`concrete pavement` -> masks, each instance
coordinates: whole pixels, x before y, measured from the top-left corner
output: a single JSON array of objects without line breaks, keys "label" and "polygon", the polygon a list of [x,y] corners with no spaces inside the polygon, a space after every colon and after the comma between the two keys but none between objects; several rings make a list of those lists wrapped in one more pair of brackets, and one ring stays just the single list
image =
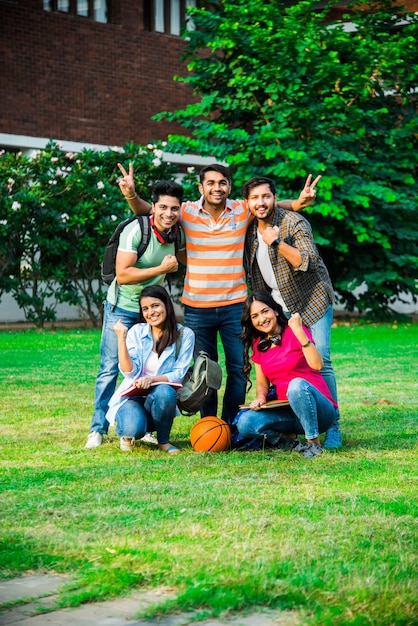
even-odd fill
[{"label": "concrete pavement", "polygon": [[[129,597],[82,605],[78,607],[61,609],[56,605],[59,591],[66,581],[65,577],[56,574],[30,575],[13,579],[0,581],[0,605],[6,606],[0,613],[0,626],[153,626],[186,626],[192,623],[196,625],[195,614],[178,614],[151,621],[135,619],[135,615],[149,606],[174,596],[167,591],[161,589],[135,592]],[[303,623],[297,613],[288,611],[265,611],[223,620],[213,619],[198,623],[202,626],[299,626]]]}]

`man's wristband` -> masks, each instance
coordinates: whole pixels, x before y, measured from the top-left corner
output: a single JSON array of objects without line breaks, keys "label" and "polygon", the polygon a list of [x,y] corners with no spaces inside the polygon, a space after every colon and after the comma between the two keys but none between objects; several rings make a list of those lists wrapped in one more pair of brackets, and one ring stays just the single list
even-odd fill
[{"label": "man's wristband", "polygon": [[129,201],[129,200],[133,200],[133,199],[137,198],[137,194],[135,193],[134,195],[129,197],[127,196],[125,196],[125,199]]},{"label": "man's wristband", "polygon": [[272,242],[273,247],[274,246],[278,246],[282,240],[281,237],[277,237],[277,239]]}]

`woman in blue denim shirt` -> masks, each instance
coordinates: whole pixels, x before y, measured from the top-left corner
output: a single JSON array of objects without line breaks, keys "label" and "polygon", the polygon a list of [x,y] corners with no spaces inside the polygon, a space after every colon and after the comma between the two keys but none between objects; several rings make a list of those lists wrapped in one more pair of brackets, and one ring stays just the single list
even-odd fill
[{"label": "woman in blue denim shirt", "polygon": [[[167,291],[158,284],[143,289],[139,299],[140,308],[139,323],[129,329],[119,320],[114,327],[118,340],[119,368],[125,378],[110,400],[106,418],[112,425],[116,420],[116,432],[120,438],[120,448],[124,451],[132,450],[136,439],[140,439],[148,431],[156,431],[159,449],[171,454],[179,453],[179,449],[172,445],[169,440],[172,423],[177,413],[176,402],[176,391],[169,383],[181,383],[189,367],[193,356],[194,342],[194,334],[192,330],[177,324],[173,304]],[[136,387],[141,395],[128,397],[122,395],[131,386]],[[179,332],[182,327],[181,344],[178,340]]]}]

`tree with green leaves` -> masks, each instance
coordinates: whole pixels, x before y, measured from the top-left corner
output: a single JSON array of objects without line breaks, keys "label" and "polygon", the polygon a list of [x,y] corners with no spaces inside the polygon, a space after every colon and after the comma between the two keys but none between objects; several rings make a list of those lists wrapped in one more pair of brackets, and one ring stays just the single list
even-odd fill
[{"label": "tree with green leaves", "polygon": [[339,296],[349,310],[369,311],[375,316],[387,314],[395,300],[415,294],[418,244],[417,196],[418,124],[417,107],[418,17],[387,0],[349,4],[343,21],[331,21],[333,1],[320,11],[313,0],[293,3],[257,0],[208,1],[202,8],[191,9],[195,30],[187,32],[186,56],[189,74],[177,79],[190,84],[197,101],[180,111],[163,113],[159,116],[180,122],[190,134],[170,136],[171,151],[191,151],[227,162],[231,168],[238,195],[240,186],[249,177],[262,174],[274,178],[282,196],[294,197],[309,173],[322,176],[315,205],[306,211],[314,228],[316,241],[329,269]]}]

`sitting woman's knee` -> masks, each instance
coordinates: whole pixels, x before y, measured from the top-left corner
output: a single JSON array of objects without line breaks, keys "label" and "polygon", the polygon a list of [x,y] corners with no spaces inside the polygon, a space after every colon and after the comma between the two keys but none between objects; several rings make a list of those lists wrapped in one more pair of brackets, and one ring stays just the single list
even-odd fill
[{"label": "sitting woman's knee", "polygon": [[301,393],[304,389],[306,389],[307,382],[305,379],[301,378],[295,378],[290,381],[290,382],[288,386],[287,394],[289,401],[293,393],[297,395]]},{"label": "sitting woman's knee", "polygon": [[176,399],[176,393],[174,389],[168,385],[162,384],[156,386],[153,394],[155,398],[158,402],[168,402],[172,401]]},{"label": "sitting woman's knee", "polygon": [[238,420],[237,427],[240,434],[244,436],[251,433],[252,429],[251,425],[252,423],[252,418],[251,414],[254,412],[247,410],[242,413]]}]

